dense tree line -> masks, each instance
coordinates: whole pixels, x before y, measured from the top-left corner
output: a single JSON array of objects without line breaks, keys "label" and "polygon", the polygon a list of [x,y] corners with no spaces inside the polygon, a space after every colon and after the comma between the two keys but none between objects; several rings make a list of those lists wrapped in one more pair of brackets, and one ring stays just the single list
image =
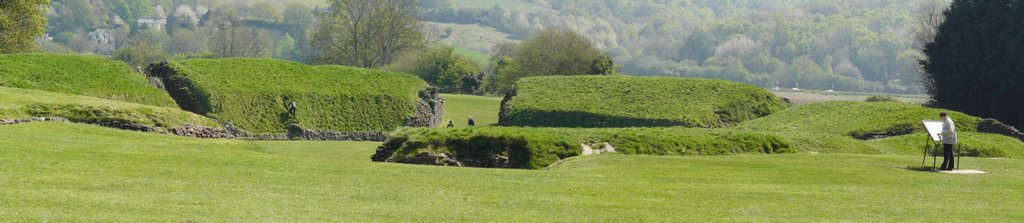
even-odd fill
[{"label": "dense tree line", "polygon": [[914,18],[926,3],[939,0],[878,1],[874,0],[832,1],[806,0],[738,0],[734,1],[704,0],[520,0],[536,6],[530,9],[504,8],[498,5],[488,8],[465,8],[442,1],[428,1],[424,18],[434,21],[460,23],[477,23],[522,37],[530,36],[542,28],[561,28],[574,30],[587,36],[601,49],[622,65],[620,72],[637,75],[662,75],[719,78],[746,82],[766,87],[799,87],[804,88],[903,93],[921,93],[914,71],[915,62],[920,56],[919,51],[913,49],[911,35],[917,27]]},{"label": "dense tree line", "polygon": [[45,31],[54,39],[40,43],[44,51],[94,53],[112,56],[138,66],[172,57],[272,57],[305,62],[310,59],[307,29],[316,20],[314,13],[318,10],[299,4],[284,5],[268,2],[239,2],[222,4],[211,0],[53,0],[48,18],[50,22]]}]

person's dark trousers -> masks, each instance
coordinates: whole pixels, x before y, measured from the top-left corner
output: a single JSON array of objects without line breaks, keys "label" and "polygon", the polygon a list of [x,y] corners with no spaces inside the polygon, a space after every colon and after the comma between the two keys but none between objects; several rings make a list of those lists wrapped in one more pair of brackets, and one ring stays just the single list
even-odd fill
[{"label": "person's dark trousers", "polygon": [[940,170],[953,170],[955,166],[954,162],[953,145],[951,144],[943,144],[943,161],[940,167]]}]

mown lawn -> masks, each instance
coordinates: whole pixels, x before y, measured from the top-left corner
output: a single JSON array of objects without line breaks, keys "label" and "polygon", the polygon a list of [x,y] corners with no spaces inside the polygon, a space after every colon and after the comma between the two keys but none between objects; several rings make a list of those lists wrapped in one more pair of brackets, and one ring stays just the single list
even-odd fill
[{"label": "mown lawn", "polygon": [[572,158],[546,170],[512,170],[438,167],[369,162],[376,143],[330,142],[253,142],[222,140],[205,140],[122,131],[84,125],[55,123],[33,123],[0,127],[0,214],[5,221],[26,222],[128,221],[141,222],[301,222],[318,221],[337,222],[395,221],[441,222],[664,221],[784,221],[817,222],[825,221],[1002,222],[1024,220],[1024,159],[964,159],[964,167],[986,170],[992,174],[963,176],[907,170],[908,166],[920,165],[920,156],[896,156],[824,154],[749,155],[703,157],[671,157],[608,155]]},{"label": "mown lawn", "polygon": [[445,106],[444,120],[441,126],[446,127],[449,120],[453,120],[456,127],[467,127],[467,117],[472,116],[477,126],[495,125],[498,121],[498,115],[502,98],[498,97],[477,96],[471,95],[447,94],[442,94],[446,101]]}]

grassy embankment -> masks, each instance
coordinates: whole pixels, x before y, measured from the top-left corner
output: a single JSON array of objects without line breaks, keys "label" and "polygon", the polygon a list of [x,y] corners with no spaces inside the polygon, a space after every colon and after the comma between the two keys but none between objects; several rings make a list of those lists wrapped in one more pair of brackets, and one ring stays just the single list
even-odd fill
[{"label": "grassy embankment", "polygon": [[730,81],[688,78],[658,77],[598,76],[552,76],[525,78],[516,83],[516,94],[509,102],[509,111],[502,124],[512,126],[557,127],[657,127],[674,126],[697,127],[722,127],[733,126],[741,122],[761,117],[786,108],[785,103],[766,90],[750,85]]},{"label": "grassy embankment", "polygon": [[199,115],[173,108],[147,105],[82,96],[24,89],[0,87],[0,119],[22,119],[34,117],[64,117],[74,122],[93,123],[107,123],[116,122],[161,127],[179,127],[190,124],[212,127],[221,126],[215,121]]},{"label": "grassy embankment", "polygon": [[[751,120],[729,129],[648,128],[626,128],[594,129],[497,127],[466,129],[405,129],[398,131],[386,145],[395,152],[391,157],[399,161],[424,153],[443,153],[451,157],[481,159],[497,155],[509,156],[520,168],[539,168],[563,158],[579,155],[582,143],[610,143],[621,151],[628,154],[669,155],[711,155],[753,153],[831,153],[921,155],[926,136],[919,122],[924,119],[934,119],[941,110],[911,104],[891,102],[824,102],[793,107],[759,119]],[[976,117],[949,111],[958,124],[965,156],[988,157],[1024,157],[1024,143],[1016,139],[998,135],[974,132],[978,122]],[[469,109],[493,111],[497,108],[475,107],[483,103],[471,103],[455,100],[448,102],[449,112],[457,113]],[[861,140],[854,138],[870,132],[890,133],[897,136],[874,140]]]},{"label": "grassy embankment", "polygon": [[406,128],[395,132],[385,144],[388,149],[394,151],[390,157],[399,163],[423,153],[430,154],[442,153],[460,160],[483,159],[497,155],[508,157],[512,167],[534,169],[543,168],[562,159],[580,155],[583,143],[603,144],[608,143],[617,148],[617,152],[638,155],[716,155],[750,153],[782,153],[793,152],[794,148],[786,139],[766,134],[719,129],[671,128],[644,128],[622,129],[488,127],[461,129],[419,128]]},{"label": "grassy embankment", "polygon": [[906,170],[920,161],[916,156],[876,156],[833,154],[803,154],[688,157],[607,155],[572,158],[543,171],[436,167],[370,162],[367,158],[378,143],[326,142],[253,142],[226,140],[206,140],[123,131],[85,125],[53,123],[32,123],[0,127],[0,195],[0,216],[9,221],[52,222],[76,221],[207,222],[298,221],[358,222],[375,221],[462,222],[498,221],[517,222],[582,221],[915,221],[1005,222],[1023,218],[1024,160],[964,158],[964,168],[987,170],[991,174],[964,176]]},{"label": "grassy embankment", "polygon": [[89,96],[114,100],[131,102],[157,106],[176,107],[174,100],[164,91],[152,86],[143,75],[122,62],[94,56],[47,54],[14,54],[10,55],[0,55],[0,86],[48,91]]},{"label": "grassy embankment", "polygon": [[287,61],[264,59],[203,59],[171,61],[170,65],[176,73],[170,81],[165,81],[168,85],[177,84],[189,87],[186,93],[172,93],[185,109],[221,120],[231,122],[241,129],[255,133],[285,133],[288,122],[285,96],[298,103],[298,120],[303,128],[352,132],[391,131],[403,125],[406,118],[414,114],[419,91],[428,87],[424,81],[411,75],[356,68],[336,66],[309,66]]}]

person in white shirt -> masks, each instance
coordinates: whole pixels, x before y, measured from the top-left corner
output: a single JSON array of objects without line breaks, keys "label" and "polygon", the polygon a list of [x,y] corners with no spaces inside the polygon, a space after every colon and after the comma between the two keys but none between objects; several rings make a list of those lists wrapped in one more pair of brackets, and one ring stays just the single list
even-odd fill
[{"label": "person in white shirt", "polygon": [[955,163],[953,152],[954,145],[958,144],[957,137],[956,128],[954,123],[952,119],[948,116],[946,112],[940,112],[941,121],[943,122],[942,132],[941,130],[940,139],[943,144],[943,156],[944,158],[939,170],[953,170],[955,166],[954,161]]}]

